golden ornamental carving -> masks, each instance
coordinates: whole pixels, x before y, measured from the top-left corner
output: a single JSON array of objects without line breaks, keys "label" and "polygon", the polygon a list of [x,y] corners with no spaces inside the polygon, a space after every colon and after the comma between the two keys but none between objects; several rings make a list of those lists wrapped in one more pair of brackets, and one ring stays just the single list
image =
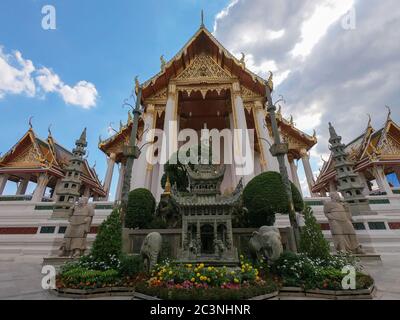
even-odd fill
[{"label": "golden ornamental carving", "polygon": [[241,88],[241,92],[242,98],[244,101],[247,100],[251,100],[263,98],[260,95],[243,86]]},{"label": "golden ornamental carving", "polygon": [[207,92],[211,92],[213,91],[217,92],[219,96],[223,90],[227,90],[230,89],[230,85],[219,84],[221,85],[212,85],[192,86],[180,86],[178,87],[178,91],[182,92],[186,92],[190,97],[193,91],[194,92],[200,92],[203,98],[204,99],[205,99]]},{"label": "golden ornamental carving", "polygon": [[227,79],[227,80],[231,79],[231,75],[221,67],[209,56],[205,54],[201,54],[196,56],[189,66],[176,78],[182,80],[214,80]]},{"label": "golden ornamental carving", "polygon": [[386,155],[394,156],[398,156],[400,153],[400,145],[392,139],[391,138],[387,138],[389,139],[386,139],[386,143],[383,144],[380,149],[380,153]]},{"label": "golden ornamental carving", "polygon": [[38,159],[38,155],[36,151],[33,147],[30,147],[24,150],[11,161],[7,164],[7,166],[14,167],[32,165],[37,165],[38,161],[41,161]]},{"label": "golden ornamental carving", "polygon": [[148,98],[150,100],[156,100],[167,99],[167,88],[165,88],[161,90],[155,93],[155,94]]}]

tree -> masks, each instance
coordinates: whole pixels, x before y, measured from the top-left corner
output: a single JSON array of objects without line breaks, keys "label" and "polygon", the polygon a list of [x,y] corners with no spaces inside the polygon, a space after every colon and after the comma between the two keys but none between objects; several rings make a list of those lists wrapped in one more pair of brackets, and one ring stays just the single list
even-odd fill
[{"label": "tree", "polygon": [[133,190],[129,193],[128,200],[127,212],[125,218],[125,228],[140,228],[144,229],[149,227],[154,217],[156,202],[151,192],[144,188],[140,188]]},{"label": "tree", "polygon": [[330,256],[330,247],[328,241],[324,237],[321,228],[313,214],[312,208],[306,205],[304,212],[305,226],[301,229],[300,242],[300,246],[299,251],[306,254],[312,258],[319,258],[323,259]]},{"label": "tree", "polygon": [[109,263],[111,262],[112,257],[117,258],[121,255],[122,245],[122,225],[120,217],[120,209],[114,209],[110,215],[102,223],[99,227],[97,235],[94,242],[91,250],[91,254],[94,260]]},{"label": "tree", "polygon": [[[248,220],[251,227],[259,227],[263,225],[273,225],[275,221],[275,214],[280,213],[285,214],[289,213],[289,204],[282,178],[279,173],[270,171],[272,172],[265,172],[253,178],[246,186],[243,192],[243,202],[248,211]],[[292,186],[292,191],[295,209],[295,210],[300,211],[304,208],[304,203],[300,193],[293,183]]]}]

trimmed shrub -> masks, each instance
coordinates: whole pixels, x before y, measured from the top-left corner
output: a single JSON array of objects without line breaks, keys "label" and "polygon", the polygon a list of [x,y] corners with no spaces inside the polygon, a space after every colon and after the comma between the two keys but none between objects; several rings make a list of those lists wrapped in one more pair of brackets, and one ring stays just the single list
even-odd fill
[{"label": "trimmed shrub", "polygon": [[115,258],[117,258],[121,255],[122,245],[122,225],[120,217],[120,213],[119,209],[114,209],[110,215],[107,218],[100,226],[95,240],[92,247],[91,252],[91,256],[95,261],[99,261],[111,264]]},{"label": "trimmed shrub", "polygon": [[325,259],[330,256],[330,249],[328,241],[324,237],[319,224],[313,214],[311,207],[307,206],[304,211],[305,226],[302,228],[300,238],[300,252],[304,253],[308,256],[312,258],[316,258]]},{"label": "trimmed shrub", "polygon": [[[288,200],[282,178],[280,174],[276,172],[264,172],[252,179],[246,186],[243,192],[243,199],[244,205],[248,210],[248,217],[249,225],[253,227],[259,227],[263,225],[273,225],[275,221],[275,213],[280,213],[287,214],[289,210]],[[303,209],[304,205],[301,195],[297,188],[292,183],[292,194],[296,211],[300,211]]]},{"label": "trimmed shrub", "polygon": [[144,188],[137,188],[139,189],[132,190],[129,194],[128,200],[127,211],[125,218],[125,227],[130,228],[139,228],[144,229],[148,228],[150,224],[154,217],[155,206],[156,204],[154,197],[150,191]]},{"label": "trimmed shrub", "polygon": [[121,276],[126,277],[132,277],[144,271],[143,264],[141,257],[137,255],[126,255],[126,254],[121,256],[120,260],[120,264],[119,271]]}]

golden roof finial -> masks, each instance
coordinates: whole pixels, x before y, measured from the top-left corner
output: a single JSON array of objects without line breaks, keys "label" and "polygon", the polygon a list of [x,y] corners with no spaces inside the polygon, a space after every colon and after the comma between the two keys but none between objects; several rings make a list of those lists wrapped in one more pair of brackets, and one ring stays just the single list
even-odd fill
[{"label": "golden roof finial", "polygon": [[140,85],[138,80],[138,76],[136,76],[134,80],[135,82],[135,92],[137,96],[139,89],[139,87]]},{"label": "golden roof finial", "polygon": [[368,118],[368,121],[367,128],[371,128],[372,126],[372,119],[370,114],[367,114]]},{"label": "golden roof finial", "polygon": [[387,121],[391,120],[391,112],[392,114],[391,108],[387,105],[384,106],[388,109]]},{"label": "golden roof finial", "polygon": [[273,81],[273,75],[272,71],[269,71],[270,74],[268,80],[267,79],[267,84],[271,91],[273,91],[273,86],[274,88]]},{"label": "golden roof finial", "polygon": [[293,125],[294,124],[293,115],[290,115],[290,125]]},{"label": "golden roof finial", "polygon": [[28,123],[29,123],[30,129],[31,131],[33,128],[32,121],[33,117],[34,116],[30,116]]},{"label": "golden roof finial", "polygon": [[48,127],[48,136],[51,137],[52,137],[52,134],[51,129],[52,125],[51,123]]},{"label": "golden roof finial", "polygon": [[241,53],[241,57],[240,62],[243,66],[244,68],[245,66],[245,55],[242,51]]},{"label": "golden roof finial", "polygon": [[164,59],[164,55],[161,55],[160,58],[161,66],[161,70],[163,70],[166,64],[166,60]]},{"label": "golden roof finial", "polygon": [[164,194],[170,194],[171,192],[171,185],[169,176],[167,173],[167,177],[164,190]]},{"label": "golden roof finial", "polygon": [[315,141],[317,137],[316,131],[317,130],[313,129],[313,136],[312,136]]}]

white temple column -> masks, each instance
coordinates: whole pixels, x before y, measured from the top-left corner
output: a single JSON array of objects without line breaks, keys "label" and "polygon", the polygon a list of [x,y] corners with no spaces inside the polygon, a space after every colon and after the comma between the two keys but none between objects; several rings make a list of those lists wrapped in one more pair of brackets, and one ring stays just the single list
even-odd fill
[{"label": "white temple column", "polygon": [[371,193],[370,192],[366,178],[364,173],[362,172],[358,172],[359,178],[360,176],[361,183],[363,186],[364,187],[363,192],[364,195],[367,196]]},{"label": "white temple column", "polygon": [[270,147],[274,142],[272,138],[266,125],[265,119],[266,115],[261,102],[259,101],[255,101],[254,115],[257,134],[259,138],[259,143],[262,154],[261,162],[261,166],[264,171],[272,171],[279,172],[279,164],[277,160],[270,152]]},{"label": "white temple column", "polygon": [[[254,176],[254,152],[250,143],[250,137],[247,133],[247,123],[245,114],[244,105],[241,94],[240,84],[236,82],[232,84],[233,94],[233,115],[234,129],[242,129],[242,136],[238,136],[234,135],[237,139],[236,144],[234,138],[234,154],[236,154],[236,158],[240,160],[243,164],[236,164],[236,169],[243,168],[243,182],[245,186]],[[248,152],[252,152],[251,156]]]},{"label": "white temple column", "polygon": [[[230,170],[232,186],[231,187],[233,191],[236,187],[239,181],[239,179],[236,174],[236,167],[234,159],[234,157],[233,144],[232,147],[232,163],[230,166]],[[234,136],[234,131],[235,127],[233,115],[232,111],[229,115],[230,128],[232,132],[232,137]],[[232,144],[234,143],[233,138],[232,140]]]},{"label": "white temple column", "polygon": [[121,163],[120,165],[119,172],[119,177],[117,186],[115,196],[115,201],[119,201],[121,200],[122,192],[122,188],[125,171],[125,164]]},{"label": "white temple column", "polygon": [[152,166],[151,177],[151,191],[153,195],[157,200],[155,201],[159,201],[158,197],[157,199],[157,194],[159,190],[160,187],[159,186],[161,183],[159,179],[159,171],[160,165],[157,163]]},{"label": "white temple column", "polygon": [[38,178],[37,181],[37,185],[32,196],[31,202],[41,202],[45,192],[49,178],[46,173],[41,173]]},{"label": "white temple column", "polygon": [[30,180],[28,179],[30,178],[23,178],[19,183],[17,188],[16,195],[25,195],[27,188],[28,185]]},{"label": "white temple column", "polygon": [[390,196],[393,195],[393,191],[388,182],[382,166],[374,166],[372,170],[374,176],[378,185],[380,191],[382,192],[386,192],[386,194]]},{"label": "white temple column", "polygon": [[143,114],[144,126],[144,130],[147,130],[142,136],[141,140],[139,144],[139,148],[141,148],[141,153],[139,157],[135,162],[132,174],[131,186],[131,190],[138,188],[148,188],[146,185],[146,179],[148,163],[147,158],[147,150],[151,147],[150,143],[153,137],[149,137],[149,141],[147,141],[147,134],[152,131],[148,131],[154,128],[154,121],[155,117],[154,112],[154,106],[149,105],[145,114]]},{"label": "white temple column", "polygon": [[302,191],[300,181],[298,175],[298,166],[295,164],[294,159],[290,159],[289,161],[290,169],[293,181],[293,182],[296,186],[300,193],[302,194]]},{"label": "white temple column", "polygon": [[[174,120],[176,125],[176,115],[177,100],[176,85],[171,83],[168,87],[168,97],[165,109],[164,116],[164,123],[163,128],[165,136],[162,142],[161,156],[159,157],[161,164],[160,164],[158,181],[160,182],[164,173],[164,164],[168,161],[170,157],[177,149],[177,132],[174,131],[178,129],[174,125]],[[163,188],[161,187],[161,183],[158,184],[156,200],[158,202],[163,192]]]},{"label": "white temple column", "polygon": [[116,158],[116,154],[115,153],[111,153],[109,158],[107,160],[107,168],[106,175],[104,181],[103,187],[106,192],[106,197],[103,199],[107,201],[108,201],[109,197],[112,180],[115,162]]},{"label": "white temple column", "polygon": [[318,196],[312,192],[312,187],[314,186],[315,182],[315,180],[313,174],[312,168],[311,168],[309,156],[307,150],[303,149],[302,149],[300,153],[304,169],[308,185],[311,197],[312,196]]},{"label": "white temple column", "polygon": [[3,195],[4,190],[8,180],[9,176],[10,175],[4,174],[0,174],[0,195]]}]

